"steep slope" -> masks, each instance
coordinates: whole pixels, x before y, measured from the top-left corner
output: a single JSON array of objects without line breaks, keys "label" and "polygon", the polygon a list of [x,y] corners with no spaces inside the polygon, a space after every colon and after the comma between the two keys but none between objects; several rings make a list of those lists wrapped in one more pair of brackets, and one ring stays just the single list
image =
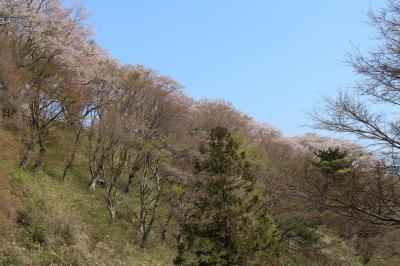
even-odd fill
[{"label": "steep slope", "polygon": [[94,191],[87,189],[87,178],[85,170],[78,167],[71,174],[65,183],[60,180],[63,158],[54,158],[54,149],[57,145],[49,149],[49,157],[53,156],[50,164],[45,164],[42,172],[34,173],[17,170],[15,161],[18,157],[18,146],[13,134],[0,128],[0,144],[2,148],[0,174],[0,265],[169,265],[175,252],[167,244],[157,240],[153,240],[149,249],[144,251],[139,248],[136,226],[129,218],[128,213],[121,212],[117,220],[111,228],[108,224],[108,216],[103,199],[103,190]]}]

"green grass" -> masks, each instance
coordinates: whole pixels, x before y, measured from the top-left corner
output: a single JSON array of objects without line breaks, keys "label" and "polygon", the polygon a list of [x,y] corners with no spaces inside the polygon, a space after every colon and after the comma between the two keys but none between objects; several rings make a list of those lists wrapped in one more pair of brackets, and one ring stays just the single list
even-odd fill
[{"label": "green grass", "polygon": [[[175,254],[173,244],[159,241],[159,236],[155,230],[147,249],[141,251],[139,244],[138,226],[126,209],[121,208],[117,218],[112,226],[108,226],[109,218],[103,196],[105,192],[100,187],[93,191],[88,189],[89,172],[85,165],[85,155],[78,153],[75,166],[70,172],[65,183],[61,179],[64,162],[70,151],[64,144],[68,139],[68,134],[57,143],[55,136],[48,141],[46,159],[41,171],[37,173],[15,169],[19,153],[17,141],[12,133],[0,128],[0,143],[2,150],[0,157],[0,265],[171,265]],[[122,195],[124,201],[130,204],[135,204],[135,194]]]},{"label": "green grass", "polygon": [[42,172],[35,174],[19,170],[14,170],[10,172],[12,192],[24,203],[25,211],[19,215],[29,217],[15,231],[16,247],[6,250],[2,256],[3,264],[10,264],[10,261],[16,261],[18,266],[32,263],[40,265],[170,265],[174,255],[174,251],[169,245],[153,240],[147,250],[140,250],[138,242],[137,225],[122,212],[111,228],[108,224],[109,217],[102,198],[102,190],[90,191],[77,180],[71,178],[65,183]]}]

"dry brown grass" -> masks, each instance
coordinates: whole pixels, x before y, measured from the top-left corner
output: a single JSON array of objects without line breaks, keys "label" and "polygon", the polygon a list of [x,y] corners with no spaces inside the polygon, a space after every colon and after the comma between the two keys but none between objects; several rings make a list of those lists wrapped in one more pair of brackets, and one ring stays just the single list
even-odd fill
[{"label": "dry brown grass", "polygon": [[8,241],[9,232],[15,224],[18,214],[22,208],[22,206],[18,198],[12,195],[11,190],[8,170],[13,168],[15,166],[18,155],[18,145],[13,133],[2,128],[0,128],[0,240],[0,245],[6,241]]}]

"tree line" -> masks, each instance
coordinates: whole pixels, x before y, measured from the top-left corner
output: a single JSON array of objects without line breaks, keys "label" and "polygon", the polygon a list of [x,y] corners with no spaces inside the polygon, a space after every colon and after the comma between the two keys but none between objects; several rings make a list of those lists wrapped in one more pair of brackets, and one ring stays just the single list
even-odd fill
[{"label": "tree line", "polygon": [[[54,140],[54,132],[63,132],[70,137],[64,143],[62,180],[66,181],[78,160],[87,170],[88,189],[102,190],[111,227],[121,208],[128,208],[141,239],[140,248],[149,247],[149,239],[157,235],[164,241],[173,241],[177,254],[174,263],[178,265],[249,265],[278,264],[285,260],[305,261],[324,257],[320,228],[324,226],[336,232],[344,239],[348,239],[367,264],[372,257],[386,258],[397,254],[396,236],[398,236],[400,198],[398,184],[399,125],[395,111],[399,103],[398,72],[400,3],[393,1],[379,14],[369,14],[383,43],[366,57],[356,52],[349,60],[356,71],[365,77],[364,82],[332,99],[313,113],[315,127],[358,136],[368,148],[344,141],[310,135],[287,139],[270,126],[257,123],[225,101],[219,100],[194,101],[184,94],[182,86],[172,79],[140,65],[121,65],[94,42],[84,7],[78,4],[66,7],[58,0],[0,0],[0,102],[2,126],[14,132],[20,144],[19,168],[29,171],[40,171],[46,161],[48,148]],[[124,200],[126,195],[136,198],[138,205],[130,205]],[[379,113],[370,107],[370,103],[387,106]]]}]

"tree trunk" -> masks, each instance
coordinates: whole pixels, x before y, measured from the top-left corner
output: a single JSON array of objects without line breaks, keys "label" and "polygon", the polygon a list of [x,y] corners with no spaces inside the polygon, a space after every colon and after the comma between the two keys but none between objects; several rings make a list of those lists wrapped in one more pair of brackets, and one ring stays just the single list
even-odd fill
[{"label": "tree trunk", "polygon": [[109,204],[108,206],[110,218],[109,221],[109,226],[112,226],[113,223],[116,215],[116,206],[112,205]]},{"label": "tree trunk", "polygon": [[92,178],[92,179],[89,185],[89,189],[94,190],[95,190],[98,179],[99,178]]},{"label": "tree trunk", "polygon": [[72,166],[74,160],[78,145],[80,137],[80,135],[82,131],[82,127],[80,126],[76,135],[75,141],[74,143],[74,147],[71,155],[68,162],[67,163],[64,168],[63,174],[62,178],[64,182],[65,181],[68,171]]},{"label": "tree trunk", "polygon": [[125,189],[125,193],[130,193],[133,187],[133,182],[137,172],[140,170],[140,164],[142,160],[142,157],[143,155],[139,153],[136,157],[136,158],[132,167],[129,174],[128,181],[127,185]]},{"label": "tree trunk", "polygon": [[97,183],[101,181],[102,179],[104,182],[104,162],[102,159],[99,163],[99,164],[97,172],[91,171],[92,173],[92,179],[89,185],[89,188],[93,190],[95,190]]},{"label": "tree trunk", "polygon": [[22,169],[26,169],[31,153],[31,151],[27,151],[25,150],[22,155],[19,163],[19,168]]},{"label": "tree trunk", "polygon": [[24,145],[24,148],[21,154],[19,165],[19,168],[22,169],[26,169],[27,166],[31,156],[33,148],[33,145],[29,142]]},{"label": "tree trunk", "polygon": [[146,229],[143,234],[142,237],[141,241],[140,248],[143,249],[146,247],[148,239],[150,232],[150,230],[148,229]]},{"label": "tree trunk", "polygon": [[183,239],[182,234],[178,234],[177,240],[178,254],[179,257],[183,257],[185,249],[185,247]]},{"label": "tree trunk", "polygon": [[135,174],[136,173],[130,173],[128,178],[128,182],[126,187],[125,189],[125,193],[130,193],[133,187],[133,182]]},{"label": "tree trunk", "polygon": [[168,218],[167,218],[166,222],[162,224],[161,233],[161,240],[164,242],[167,238],[166,236],[168,229],[169,224],[172,217],[172,212],[169,212]]},{"label": "tree trunk", "polygon": [[42,164],[46,150],[44,146],[42,138],[41,133],[39,133],[39,137],[38,142],[40,148],[39,150],[39,154],[37,159],[34,165],[34,168],[33,168],[35,172],[39,170]]},{"label": "tree trunk", "polygon": [[184,261],[185,245],[182,234],[180,233],[179,233],[175,236],[177,243],[177,255],[175,259],[174,260],[174,264],[177,265],[183,265]]}]

